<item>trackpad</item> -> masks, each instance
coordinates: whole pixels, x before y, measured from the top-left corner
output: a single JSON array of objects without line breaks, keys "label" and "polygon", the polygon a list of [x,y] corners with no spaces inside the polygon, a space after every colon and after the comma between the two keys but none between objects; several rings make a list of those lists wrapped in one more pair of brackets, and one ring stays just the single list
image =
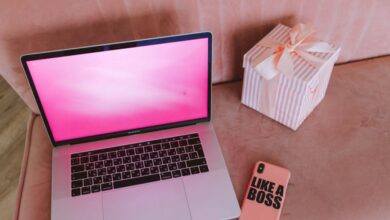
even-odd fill
[{"label": "trackpad", "polygon": [[163,219],[173,219],[190,220],[190,212],[188,206],[183,182],[179,179],[175,179],[173,180],[166,180],[155,183],[135,186],[111,191],[112,192],[103,193],[103,204],[104,220],[128,220],[135,219],[140,220]]}]

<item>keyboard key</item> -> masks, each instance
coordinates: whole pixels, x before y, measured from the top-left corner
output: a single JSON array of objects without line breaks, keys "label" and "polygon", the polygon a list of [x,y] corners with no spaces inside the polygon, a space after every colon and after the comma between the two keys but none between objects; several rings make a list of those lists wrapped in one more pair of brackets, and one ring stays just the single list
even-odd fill
[{"label": "keyboard key", "polygon": [[122,175],[122,179],[127,179],[131,177],[130,171],[125,171],[127,172],[123,172]]},{"label": "keyboard key", "polygon": [[204,165],[200,166],[200,172],[208,172],[209,170],[207,165]]},{"label": "keyboard key", "polygon": [[100,168],[102,169],[98,169],[98,175],[100,176],[108,174],[107,173],[107,172],[106,168]]},{"label": "keyboard key", "polygon": [[72,173],[84,171],[84,164],[82,164],[80,165],[73,166],[72,165],[71,170]]},{"label": "keyboard key", "polygon": [[114,151],[115,152],[111,152],[108,154],[108,158],[113,159],[117,157],[117,153]]},{"label": "keyboard key", "polygon": [[144,148],[143,147],[139,147],[135,149],[135,153],[137,154],[141,154],[144,153]]},{"label": "keyboard key", "polygon": [[107,158],[107,154],[105,153],[101,153],[103,154],[99,154],[99,160],[106,160]]},{"label": "keyboard key", "polygon": [[171,158],[169,157],[166,157],[162,158],[163,165],[164,164],[172,163],[171,162]]},{"label": "keyboard key", "polygon": [[112,160],[105,160],[104,162],[104,166],[107,167],[109,167],[113,165],[113,164]]},{"label": "keyboard key", "polygon": [[94,169],[94,163],[89,163],[85,165],[85,169],[88,170]]},{"label": "keyboard key", "polygon": [[135,164],[135,168],[138,169],[144,168],[144,163],[140,161],[141,162],[136,162]]},{"label": "keyboard key", "polygon": [[193,138],[188,140],[188,144],[192,145],[197,144],[201,143],[200,142],[200,139],[198,138]]},{"label": "keyboard key", "polygon": [[107,169],[107,173],[110,174],[112,174],[116,172],[116,168],[114,167],[108,167]]},{"label": "keyboard key", "polygon": [[189,158],[192,159],[198,159],[198,154],[196,152],[192,152],[190,153],[189,154]]},{"label": "keyboard key", "polygon": [[123,165],[119,165],[117,166],[116,167],[116,172],[124,172],[125,170],[125,166]]},{"label": "keyboard key", "polygon": [[113,187],[111,182],[106,182],[108,183],[104,183],[101,185],[101,189],[102,191],[111,190]]},{"label": "keyboard key", "polygon": [[159,171],[158,167],[151,167],[150,170],[151,174],[155,174],[160,172]]},{"label": "keyboard key", "polygon": [[81,189],[83,195],[88,194],[92,191],[91,190],[89,186],[85,186],[87,187],[82,187],[82,191]]},{"label": "keyboard key", "polygon": [[188,145],[187,140],[180,140],[179,143],[180,146],[187,146]]},{"label": "keyboard key", "polygon": [[131,164],[126,164],[126,171],[130,171],[135,169],[135,164],[133,163],[129,163]]},{"label": "keyboard key", "polygon": [[186,162],[188,167],[197,166],[204,165],[206,164],[206,160],[203,158],[200,159],[190,160]]},{"label": "keyboard key", "polygon": [[144,161],[144,163],[145,167],[149,167],[153,166],[153,161],[151,160],[146,160],[148,161]]},{"label": "keyboard key", "polygon": [[201,145],[197,144],[198,145],[194,145],[194,147],[195,151],[199,154],[197,155],[202,158],[203,157],[205,157],[203,150]]},{"label": "keyboard key", "polygon": [[100,185],[94,185],[91,187],[92,193],[100,192]]},{"label": "keyboard key", "polygon": [[159,168],[160,172],[164,172],[168,171],[168,166],[166,165],[163,165],[159,166]]},{"label": "keyboard key", "polygon": [[83,180],[83,184],[84,186],[88,186],[92,185],[92,178],[87,178],[89,179],[85,179]]},{"label": "keyboard key", "polygon": [[172,176],[171,172],[164,172],[162,173],[161,174],[161,179],[163,180],[172,178]]},{"label": "keyboard key", "polygon": [[102,182],[102,177],[98,176],[100,177],[97,177],[93,178],[93,184],[101,184]]},{"label": "keyboard key", "polygon": [[189,155],[187,154],[181,154],[180,157],[181,161],[184,161],[189,160]]},{"label": "keyboard key", "polygon": [[186,163],[184,162],[179,162],[178,164],[178,168],[181,169],[183,169],[187,167]]},{"label": "keyboard key", "polygon": [[190,175],[190,170],[187,168],[181,170],[182,176],[185,176]]},{"label": "keyboard key", "polygon": [[81,153],[76,153],[71,155],[71,158],[75,158],[80,157],[88,156],[89,153],[87,152],[83,152]]},{"label": "keyboard key", "polygon": [[105,182],[111,182],[112,180],[112,175],[106,175],[104,176],[103,177],[103,182],[107,183]]},{"label": "keyboard key", "polygon": [[175,155],[171,157],[171,161],[174,162],[179,162],[180,161],[180,157],[177,155]]},{"label": "keyboard key", "polygon": [[125,163],[126,164],[131,162],[131,157],[128,156],[123,158],[123,163]]},{"label": "keyboard key", "polygon": [[82,180],[78,180],[76,181],[72,181],[72,185],[71,183],[72,188],[78,188],[83,186],[83,184]]},{"label": "keyboard key", "polygon": [[72,167],[74,165],[78,165],[80,162],[79,158],[73,158],[72,157],[71,162]]},{"label": "keyboard key", "polygon": [[178,168],[176,163],[170,163],[172,164],[168,164],[168,167],[170,171],[175,170]]},{"label": "keyboard key", "polygon": [[157,152],[153,152],[151,153],[150,154],[150,158],[153,159],[158,158],[158,153]]},{"label": "keyboard key", "polygon": [[122,158],[117,158],[113,160],[114,165],[121,165],[122,163]]},{"label": "keyboard key", "polygon": [[190,146],[185,147],[185,149],[187,153],[192,152],[194,151],[194,147],[190,145]]},{"label": "keyboard key", "polygon": [[82,193],[81,192],[80,188],[74,188],[76,189],[72,189],[72,197],[74,196],[78,196]]},{"label": "keyboard key", "polygon": [[176,150],[174,149],[169,149],[168,151],[168,155],[171,156],[176,155]]},{"label": "keyboard key", "polygon": [[94,162],[98,161],[98,155],[91,155],[90,160],[90,162]]},{"label": "keyboard key", "polygon": [[148,145],[150,146],[145,146],[144,148],[145,152],[147,152],[148,153],[153,151],[153,150],[152,146]]},{"label": "keyboard key", "polygon": [[181,154],[185,153],[185,151],[184,147],[180,147],[176,149],[177,153],[177,154]]},{"label": "keyboard key", "polygon": [[166,157],[167,155],[167,151],[165,150],[163,150],[159,152],[159,157]]},{"label": "keyboard key", "polygon": [[120,157],[124,157],[126,153],[125,152],[124,150],[121,150],[117,152],[117,156]]},{"label": "keyboard key", "polygon": [[163,143],[162,146],[163,150],[164,148],[165,150],[170,148],[170,144],[168,143]]},{"label": "keyboard key", "polygon": [[87,157],[82,157],[81,159],[81,163],[88,163],[89,162],[89,158]]},{"label": "keyboard key", "polygon": [[192,167],[190,168],[191,174],[198,174],[200,171],[198,167]]},{"label": "keyboard key", "polygon": [[132,155],[132,160],[133,162],[137,162],[140,161],[140,155],[134,155],[133,157]]},{"label": "keyboard key", "polygon": [[116,173],[112,175],[113,182],[114,181],[116,181],[121,180],[122,176],[121,173]]},{"label": "keyboard key", "polygon": [[171,147],[174,148],[178,147],[179,145],[177,141],[174,141],[170,143]]},{"label": "keyboard key", "polygon": [[71,175],[71,179],[73,180],[77,180],[87,178],[87,172],[85,171],[83,172],[74,173]]},{"label": "keyboard key", "polygon": [[97,175],[97,170],[92,170],[88,171],[88,177],[96,177]]},{"label": "keyboard key", "polygon": [[180,177],[181,175],[181,174],[180,170],[174,170],[176,171],[172,171],[172,174],[174,178]]},{"label": "keyboard key", "polygon": [[145,168],[141,169],[141,175],[143,176],[151,174],[150,173],[150,172],[149,168]]},{"label": "keyboard key", "polygon": [[139,177],[140,175],[140,170],[133,170],[132,172],[131,170],[131,174],[132,178]]},{"label": "keyboard key", "polygon": [[126,154],[129,156],[131,156],[135,154],[135,153],[134,149],[128,149],[127,151],[126,149]]},{"label": "keyboard key", "polygon": [[156,181],[159,181],[160,179],[160,175],[158,174],[154,174],[156,175],[152,175],[135,178],[118,181],[115,181],[114,183],[114,187],[115,189],[118,188],[130,186],[140,184]]},{"label": "keyboard key", "polygon": [[155,144],[157,145],[153,145],[153,151],[160,151],[162,149],[160,144]]},{"label": "keyboard key", "polygon": [[95,163],[95,168],[98,169],[99,168],[103,168],[104,165],[102,161],[99,161]]},{"label": "keyboard key", "polygon": [[141,160],[149,160],[149,154],[147,153],[141,155]]},{"label": "keyboard key", "polygon": [[154,166],[162,165],[162,161],[159,157],[158,159],[154,159],[153,162]]}]

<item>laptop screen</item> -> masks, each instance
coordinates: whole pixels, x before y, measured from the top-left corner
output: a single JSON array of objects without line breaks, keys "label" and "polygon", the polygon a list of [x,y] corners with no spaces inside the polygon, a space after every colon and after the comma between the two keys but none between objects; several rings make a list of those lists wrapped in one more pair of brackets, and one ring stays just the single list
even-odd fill
[{"label": "laptop screen", "polygon": [[54,142],[61,142],[119,132],[136,133],[139,129],[209,118],[209,38],[188,39],[170,42],[158,43],[158,39],[146,45],[111,50],[104,47],[101,51],[38,59],[28,60],[24,63],[27,66],[36,95],[40,102],[41,111],[46,118],[48,128]]}]

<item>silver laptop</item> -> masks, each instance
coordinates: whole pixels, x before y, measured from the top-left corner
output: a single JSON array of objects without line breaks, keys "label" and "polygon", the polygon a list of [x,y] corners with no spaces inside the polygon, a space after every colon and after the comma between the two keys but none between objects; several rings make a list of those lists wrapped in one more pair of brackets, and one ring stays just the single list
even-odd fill
[{"label": "silver laptop", "polygon": [[55,220],[63,219],[124,220],[134,219],[139,220],[173,219],[184,220],[231,219],[239,216],[240,211],[228,172],[211,121],[211,56],[212,40],[210,32],[200,33],[102,45],[25,55],[21,60],[39,108],[49,136],[54,147],[52,158],[52,189],[51,218]]}]

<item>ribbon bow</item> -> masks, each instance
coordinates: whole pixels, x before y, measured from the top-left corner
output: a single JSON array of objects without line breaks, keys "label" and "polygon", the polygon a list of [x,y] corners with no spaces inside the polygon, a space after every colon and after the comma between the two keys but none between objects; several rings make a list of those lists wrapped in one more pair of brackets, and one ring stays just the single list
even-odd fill
[{"label": "ribbon bow", "polygon": [[294,69],[293,56],[299,56],[316,67],[321,65],[321,64],[326,61],[309,53],[310,52],[320,52],[325,53],[334,52],[334,50],[328,43],[317,40],[313,33],[315,33],[314,29],[306,25],[299,23],[291,29],[289,42],[285,43],[268,37],[262,39],[256,46],[270,48],[267,50],[254,60],[255,70],[263,77],[268,80],[271,79],[281,72],[290,77],[294,74]]}]

